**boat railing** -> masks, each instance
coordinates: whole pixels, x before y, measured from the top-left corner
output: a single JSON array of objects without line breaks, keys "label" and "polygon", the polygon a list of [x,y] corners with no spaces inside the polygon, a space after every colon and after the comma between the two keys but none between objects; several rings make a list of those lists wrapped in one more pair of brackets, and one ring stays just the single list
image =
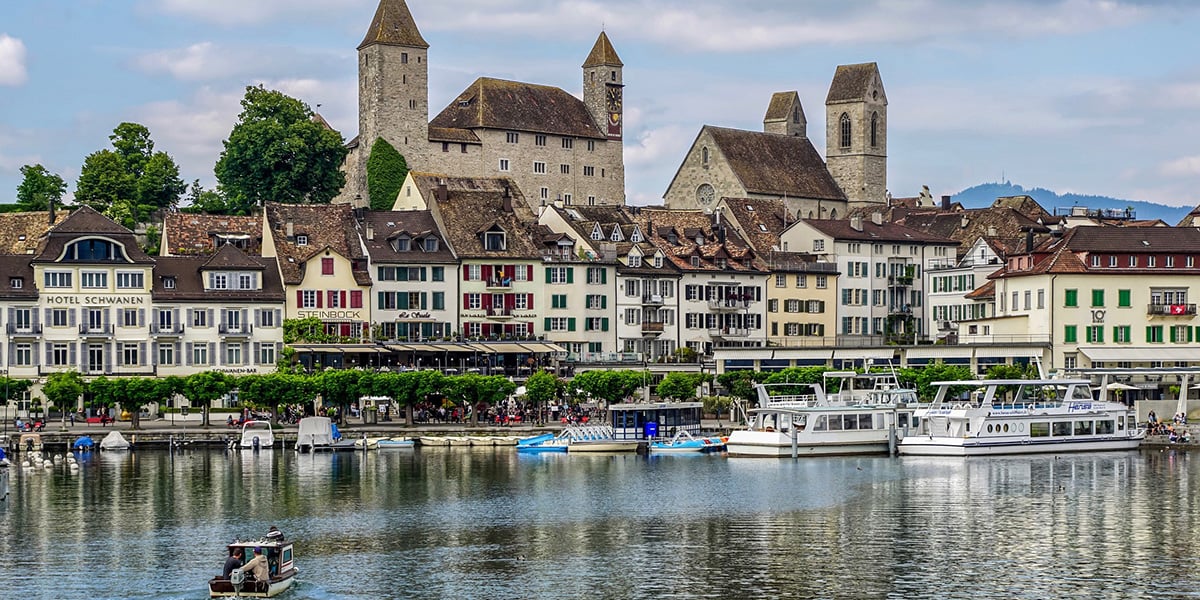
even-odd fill
[{"label": "boat railing", "polygon": [[606,425],[601,426],[571,426],[563,430],[559,437],[568,439],[574,442],[608,440],[613,439],[613,427]]}]

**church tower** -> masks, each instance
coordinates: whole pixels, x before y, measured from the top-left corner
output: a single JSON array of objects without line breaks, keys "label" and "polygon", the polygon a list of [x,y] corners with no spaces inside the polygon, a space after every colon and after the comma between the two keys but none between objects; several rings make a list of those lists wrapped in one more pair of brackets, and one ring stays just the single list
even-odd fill
[{"label": "church tower", "polygon": [[845,194],[851,206],[886,202],[887,182],[887,99],[876,62],[838,66],[826,100],[827,141],[826,148],[826,159],[828,170]]},{"label": "church tower", "polygon": [[774,134],[806,138],[806,131],[807,123],[798,93],[794,91],[780,92],[773,94],[766,114],[764,118],[764,132]]},{"label": "church tower", "polygon": [[347,187],[366,197],[366,166],[370,150],[376,139],[383,138],[394,146],[405,158],[411,169],[424,163],[421,158],[428,148],[429,105],[428,100],[428,43],[423,39],[405,0],[381,0],[365,37],[358,47],[359,71],[359,130],[358,147],[353,153],[354,163],[349,165]]},{"label": "church tower", "polygon": [[600,172],[605,182],[602,203],[622,205],[625,201],[624,189],[623,134],[624,123],[623,106],[624,101],[623,64],[606,33],[602,31],[582,67],[583,71],[583,101],[601,133],[607,139],[596,144],[597,150],[601,155],[599,162],[609,166]]}]

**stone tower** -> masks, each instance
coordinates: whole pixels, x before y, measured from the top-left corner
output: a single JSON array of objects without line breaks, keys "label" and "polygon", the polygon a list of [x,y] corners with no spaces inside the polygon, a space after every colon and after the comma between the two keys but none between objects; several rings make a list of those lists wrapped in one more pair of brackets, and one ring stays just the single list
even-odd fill
[{"label": "stone tower", "polygon": [[806,130],[807,124],[799,96],[796,91],[774,93],[772,97],[766,114],[764,118],[764,132],[774,134],[806,138]]},{"label": "stone tower", "polygon": [[851,65],[841,65],[837,69],[826,100],[827,141],[826,158],[828,170],[845,194],[851,206],[886,202],[887,184],[887,99],[876,62]]},{"label": "stone tower", "polygon": [[410,168],[423,164],[422,155],[427,151],[429,114],[428,89],[428,44],[421,35],[405,0],[381,0],[365,37],[358,47],[359,67],[359,134],[357,151],[353,153],[354,164],[349,165],[347,187],[366,198],[366,166],[371,147],[379,137],[388,141],[404,156]]},{"label": "stone tower", "polygon": [[602,32],[582,67],[584,79],[583,88],[583,97],[585,105],[595,120],[601,132],[606,133],[609,140],[622,141],[623,133],[623,64],[606,34]]}]

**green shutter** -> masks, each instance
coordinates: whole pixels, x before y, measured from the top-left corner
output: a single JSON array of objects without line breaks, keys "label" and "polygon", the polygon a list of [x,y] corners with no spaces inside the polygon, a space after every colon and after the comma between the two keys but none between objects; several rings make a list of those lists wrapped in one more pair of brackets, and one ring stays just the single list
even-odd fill
[{"label": "green shutter", "polygon": [[553,268],[547,267],[545,270],[545,282],[546,284],[550,284],[552,280],[551,275],[551,269]]},{"label": "green shutter", "polygon": [[420,296],[420,309],[428,309],[428,293],[422,292]]},{"label": "green shutter", "polygon": [[603,268],[601,270],[601,284],[606,284],[607,280],[607,269]]},{"label": "green shutter", "polygon": [[544,331],[549,332],[551,329],[551,318],[547,317],[544,320]]},{"label": "green shutter", "polygon": [[1077,327],[1073,325],[1066,325],[1064,331],[1064,343],[1077,343]]},{"label": "green shutter", "polygon": [[1101,326],[1095,326],[1096,338],[1096,343],[1104,343],[1104,328]]},{"label": "green shutter", "polygon": [[378,292],[378,308],[383,308],[386,306],[385,297],[385,292],[380,291],[382,292]]},{"label": "green shutter", "polygon": [[568,320],[568,328],[567,330],[572,332],[576,330],[576,318],[570,317]]},{"label": "green shutter", "polygon": [[1171,343],[1176,343],[1177,341],[1177,332],[1175,327],[1171,327],[1169,330],[1170,340]]},{"label": "green shutter", "polygon": [[607,307],[607,297],[602,295],[601,298],[601,309],[606,309]]},{"label": "green shutter", "polygon": [[570,284],[573,283],[573,277],[574,269],[573,267],[569,267],[566,269],[567,273],[567,278],[566,283]]},{"label": "green shutter", "polygon": [[1131,307],[1131,290],[1118,290],[1118,307]]},{"label": "green shutter", "polygon": [[602,325],[601,330],[604,331],[608,331],[609,329],[609,318],[606,317],[601,320]]},{"label": "green shutter", "polygon": [[408,268],[398,268],[397,272],[396,281],[408,281]]},{"label": "green shutter", "polygon": [[1149,344],[1149,342],[1153,342],[1153,327],[1151,326],[1147,326],[1146,329],[1146,340]]},{"label": "green shutter", "polygon": [[1065,307],[1078,307],[1078,291],[1073,289],[1069,289],[1065,291]]},{"label": "green shutter", "polygon": [[1092,289],[1092,307],[1104,307],[1104,289]]},{"label": "green shutter", "polygon": [[407,293],[397,293],[397,308],[405,310],[409,309],[409,299]]}]

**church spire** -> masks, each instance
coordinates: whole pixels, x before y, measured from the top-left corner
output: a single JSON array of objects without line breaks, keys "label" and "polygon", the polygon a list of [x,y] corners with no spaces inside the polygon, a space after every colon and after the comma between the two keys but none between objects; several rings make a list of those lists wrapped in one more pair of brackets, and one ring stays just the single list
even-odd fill
[{"label": "church spire", "polygon": [[585,69],[598,66],[609,66],[624,67],[622,63],[606,33],[602,31],[594,46],[582,67]]},{"label": "church spire", "polygon": [[420,33],[405,0],[381,0],[365,37],[358,47],[359,50],[374,44],[392,45],[428,49],[429,45],[423,38]]}]

